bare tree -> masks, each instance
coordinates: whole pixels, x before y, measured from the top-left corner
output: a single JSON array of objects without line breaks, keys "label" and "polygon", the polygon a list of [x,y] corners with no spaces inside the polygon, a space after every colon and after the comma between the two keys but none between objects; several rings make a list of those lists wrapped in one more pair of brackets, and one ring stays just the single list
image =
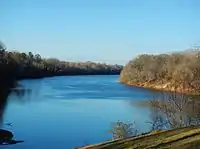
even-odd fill
[{"label": "bare tree", "polygon": [[[199,93],[200,89],[200,64],[199,66],[200,60],[200,44],[196,44],[196,45],[191,48],[191,49],[181,52],[176,52],[168,54],[150,55],[144,54],[137,57],[129,62],[123,69],[121,73],[120,80],[122,83],[142,86],[153,87],[161,89],[162,88],[158,86],[168,85],[170,86],[169,90],[170,90],[178,84],[179,88],[183,85],[185,86],[186,92],[191,93]],[[178,87],[177,90],[178,92]]]},{"label": "bare tree", "polygon": [[135,121],[133,123],[129,122],[126,123],[121,121],[118,121],[114,123],[113,124],[112,128],[110,132],[112,133],[113,139],[121,139],[133,136],[136,136],[138,134],[139,130]]},{"label": "bare tree", "polygon": [[148,122],[152,125],[152,130],[159,129],[168,129],[186,127],[188,126],[200,124],[200,102],[194,99],[193,98],[182,93],[179,93],[175,91],[173,92],[166,92],[162,93],[162,95],[153,99],[149,101],[151,112],[151,122]]}]

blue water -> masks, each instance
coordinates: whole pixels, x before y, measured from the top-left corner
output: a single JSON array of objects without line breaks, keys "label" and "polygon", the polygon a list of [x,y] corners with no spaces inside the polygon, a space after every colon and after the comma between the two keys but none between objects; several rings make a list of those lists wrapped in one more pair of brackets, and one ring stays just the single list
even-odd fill
[{"label": "blue water", "polygon": [[149,110],[143,107],[139,107],[135,102],[143,100],[147,100],[151,98],[152,94],[150,90],[122,85],[118,81],[119,76],[68,76],[66,77],[57,77],[34,80],[24,80],[20,82],[24,87],[31,90],[31,93],[26,94],[22,97],[18,97],[13,92],[8,98],[8,102],[4,114],[4,122],[10,122],[14,125],[12,127],[4,126],[7,129],[13,132],[15,140],[24,140],[24,143],[8,146],[2,146],[0,148],[19,149],[70,149],[88,144],[98,143],[104,141],[109,140],[113,137],[108,131],[110,130],[112,122],[116,122],[117,120],[128,121],[136,121],[140,131],[146,131],[150,128],[146,122],[149,120]]}]

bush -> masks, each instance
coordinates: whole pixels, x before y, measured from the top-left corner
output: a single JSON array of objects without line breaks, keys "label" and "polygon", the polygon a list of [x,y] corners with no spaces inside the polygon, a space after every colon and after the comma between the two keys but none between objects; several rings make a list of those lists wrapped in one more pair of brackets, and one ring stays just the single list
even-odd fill
[{"label": "bush", "polygon": [[110,132],[112,133],[113,139],[121,139],[133,136],[136,136],[138,134],[138,130],[135,122],[133,123],[129,123],[131,122],[126,123],[121,121],[118,121],[114,123]]}]

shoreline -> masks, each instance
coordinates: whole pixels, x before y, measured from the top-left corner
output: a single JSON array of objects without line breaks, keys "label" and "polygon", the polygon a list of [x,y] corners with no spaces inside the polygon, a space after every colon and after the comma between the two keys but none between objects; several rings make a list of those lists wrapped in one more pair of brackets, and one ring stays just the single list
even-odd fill
[{"label": "shoreline", "polygon": [[100,75],[104,76],[108,75],[106,76],[116,75],[120,75],[120,73],[114,73],[106,74],[104,73],[94,74],[90,73],[92,74],[73,74],[59,75],[60,74],[56,75],[52,75],[40,76],[21,76],[17,77],[17,79],[15,80],[19,81],[17,80],[22,80],[27,79],[28,80],[41,79],[54,77],[58,77],[71,76],[96,76]]},{"label": "shoreline", "polygon": [[132,87],[137,87],[141,88],[148,89],[161,92],[174,92],[181,93],[186,95],[199,96],[200,94],[200,93],[197,93],[195,92],[190,89],[181,90],[180,88],[177,88],[176,91],[174,86],[170,87],[168,87],[166,86],[170,83],[160,84],[146,84],[148,83],[135,84],[128,82],[124,82],[120,80],[119,79],[119,83]]}]

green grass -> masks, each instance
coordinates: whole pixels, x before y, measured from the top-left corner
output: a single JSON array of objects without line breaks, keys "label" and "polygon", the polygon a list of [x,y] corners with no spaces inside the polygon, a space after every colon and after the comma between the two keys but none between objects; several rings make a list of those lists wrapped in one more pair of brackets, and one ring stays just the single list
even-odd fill
[{"label": "green grass", "polygon": [[99,144],[87,146],[78,149],[171,149],[169,148],[176,149],[200,149],[200,126],[193,126],[191,127],[176,129],[167,131],[163,131],[155,133],[151,133],[130,138],[119,140],[111,141]]}]

